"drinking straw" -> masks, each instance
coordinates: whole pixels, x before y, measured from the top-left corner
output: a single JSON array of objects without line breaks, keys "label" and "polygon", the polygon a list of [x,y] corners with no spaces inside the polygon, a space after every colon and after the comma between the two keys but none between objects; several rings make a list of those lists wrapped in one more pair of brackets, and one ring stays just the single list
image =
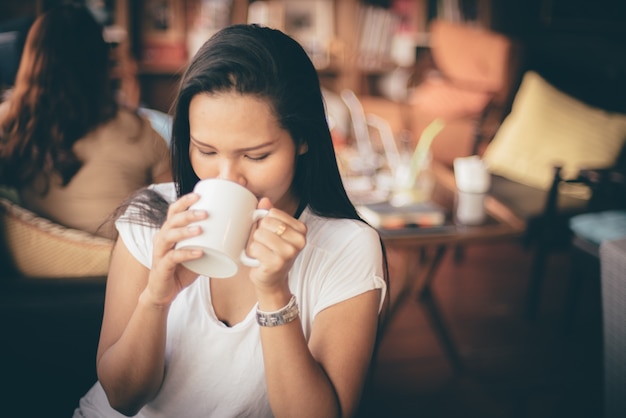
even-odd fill
[{"label": "drinking straw", "polygon": [[418,175],[424,164],[427,158],[430,147],[435,137],[438,135],[445,125],[444,119],[437,118],[430,123],[423,131],[416,147],[410,161],[410,169],[408,178],[410,183],[408,185],[409,189],[413,188],[417,179]]},{"label": "drinking straw", "polygon": [[400,164],[400,156],[394,137],[392,130],[389,124],[385,119],[374,114],[367,114],[366,119],[368,124],[378,130],[384,150],[388,165],[394,175],[397,168]]}]

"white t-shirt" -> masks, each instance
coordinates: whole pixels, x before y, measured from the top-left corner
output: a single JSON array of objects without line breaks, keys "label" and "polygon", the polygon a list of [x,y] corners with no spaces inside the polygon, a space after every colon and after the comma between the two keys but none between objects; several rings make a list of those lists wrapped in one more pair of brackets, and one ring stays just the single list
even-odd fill
[{"label": "white t-shirt", "polygon": [[[255,306],[241,323],[228,327],[218,320],[212,308],[209,278],[201,277],[181,292],[173,302],[168,315],[165,374],[163,384],[157,396],[139,412],[138,417],[272,417],[265,384],[264,368],[259,330],[255,317]],[[354,220],[322,218],[305,209],[299,219],[307,225],[307,244],[298,256],[289,274],[289,287],[297,299],[305,338],[309,340],[315,315],[327,307],[373,289],[381,289],[381,307],[386,289],[383,274],[382,250],[377,232],[364,223]],[[123,216],[116,224],[122,239],[130,251],[143,265],[150,267],[152,256],[152,238],[157,229],[130,223]],[[111,409],[101,385],[96,383],[81,400],[73,417],[124,417]],[[176,198],[173,183],[153,186],[171,202]]]}]

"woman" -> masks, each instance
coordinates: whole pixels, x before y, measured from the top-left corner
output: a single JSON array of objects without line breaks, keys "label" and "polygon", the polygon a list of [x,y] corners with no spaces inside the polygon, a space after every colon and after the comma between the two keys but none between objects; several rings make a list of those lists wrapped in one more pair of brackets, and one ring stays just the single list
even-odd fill
[{"label": "woman", "polygon": [[151,127],[149,122],[132,111],[118,106],[110,81],[109,48],[102,37],[102,28],[85,7],[63,6],[43,14],[35,21],[28,34],[14,86],[7,101],[0,105],[0,179],[4,185],[17,189],[22,203],[26,208],[63,225],[108,237],[116,235],[114,227],[99,228],[109,215],[133,192],[153,182],[172,181],[167,144]]},{"label": "woman", "polygon": [[[386,291],[384,254],[377,232],[360,219],[344,191],[335,158],[316,71],[303,49],[283,32],[253,25],[235,25],[218,32],[198,52],[184,75],[175,106],[171,149],[175,183],[153,187],[138,196],[116,223],[119,235],[112,258],[97,360],[99,381],[81,400],[74,417],[120,416],[115,410],[127,415],[192,417],[349,416],[355,415],[375,346],[378,316]],[[180,264],[202,256],[194,250],[175,249],[176,242],[201,232],[188,224],[207,216],[206,212],[187,210],[199,197],[191,190],[200,179],[223,178],[244,185],[260,199],[259,207],[270,210],[253,233],[246,252],[262,264],[254,269],[242,266],[232,279],[212,279],[194,274]],[[267,317],[280,318],[276,327]]]}]

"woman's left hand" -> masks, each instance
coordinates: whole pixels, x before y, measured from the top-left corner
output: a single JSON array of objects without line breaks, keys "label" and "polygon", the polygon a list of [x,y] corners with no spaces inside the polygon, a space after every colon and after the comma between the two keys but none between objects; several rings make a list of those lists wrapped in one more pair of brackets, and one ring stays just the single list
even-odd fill
[{"label": "woman's left hand", "polygon": [[262,198],[258,207],[269,210],[269,214],[260,221],[257,228],[254,232],[248,248],[248,254],[260,261],[260,266],[250,270],[250,278],[258,291],[272,293],[287,289],[287,282],[288,274],[297,256],[306,244],[306,225],[285,212],[273,207],[269,199]]}]

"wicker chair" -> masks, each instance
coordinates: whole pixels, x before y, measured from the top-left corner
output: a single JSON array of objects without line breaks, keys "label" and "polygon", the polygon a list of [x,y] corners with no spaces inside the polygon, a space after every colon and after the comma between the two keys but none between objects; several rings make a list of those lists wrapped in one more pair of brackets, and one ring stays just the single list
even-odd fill
[{"label": "wicker chair", "polygon": [[[3,248],[0,254],[0,326],[2,330],[0,357],[8,360],[3,368],[3,378],[7,383],[4,394],[3,411],[8,417],[23,414],[25,404],[31,416],[65,416],[73,410],[79,399],[96,381],[95,359],[103,311],[107,269],[113,242],[84,232],[67,228],[44,219],[6,199],[0,197],[0,242]],[[32,403],[32,392],[38,392],[38,402]],[[46,355],[41,355],[44,346]]]},{"label": "wicker chair", "polygon": [[21,276],[27,277],[48,278],[88,277],[106,276],[108,269],[109,258],[113,245],[113,241],[105,238],[94,236],[86,232],[65,227],[38,216],[32,212],[4,198],[0,198],[0,229],[2,233],[5,261],[8,269],[12,268]]}]

